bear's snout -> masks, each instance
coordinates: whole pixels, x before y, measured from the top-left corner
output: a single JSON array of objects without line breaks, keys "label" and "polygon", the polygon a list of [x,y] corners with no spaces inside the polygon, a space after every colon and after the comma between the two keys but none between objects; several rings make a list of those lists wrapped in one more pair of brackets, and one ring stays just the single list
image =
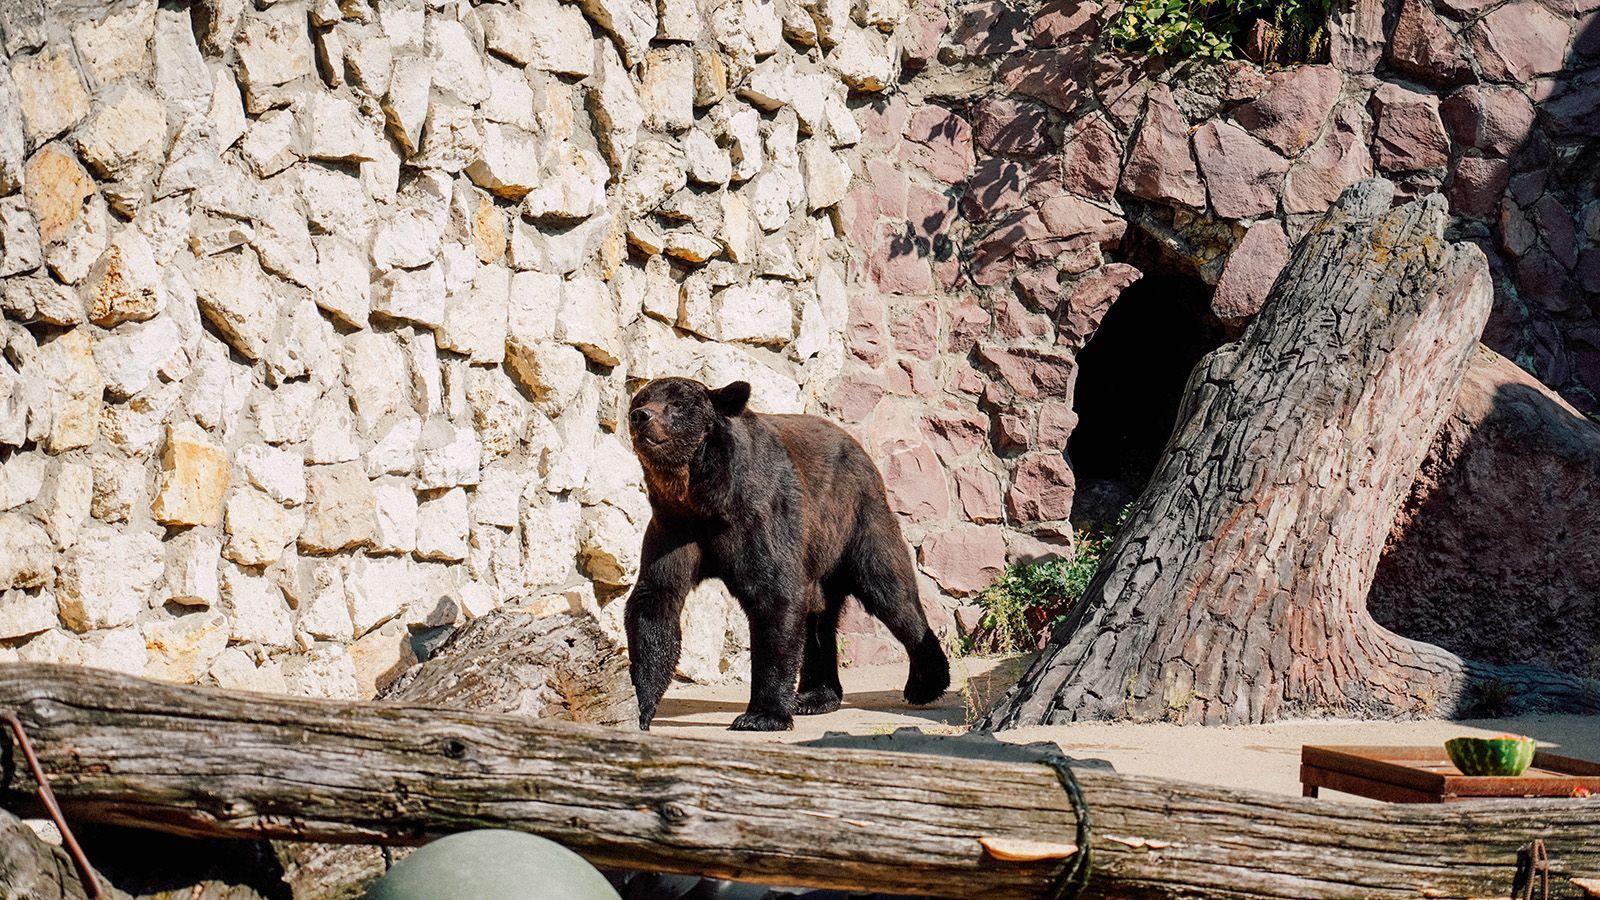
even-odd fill
[{"label": "bear's snout", "polygon": [[643,404],[633,408],[629,414],[629,421],[635,445],[646,451],[662,447],[672,436],[664,409],[654,404]]}]

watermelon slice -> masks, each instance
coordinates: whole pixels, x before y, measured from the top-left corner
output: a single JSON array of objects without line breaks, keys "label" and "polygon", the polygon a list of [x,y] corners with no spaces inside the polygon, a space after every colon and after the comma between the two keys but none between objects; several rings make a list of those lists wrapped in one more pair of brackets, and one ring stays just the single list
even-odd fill
[{"label": "watermelon slice", "polygon": [[1491,738],[1459,737],[1446,741],[1445,747],[1450,760],[1463,774],[1471,776],[1514,776],[1522,774],[1531,764],[1536,745],[1534,739],[1516,735],[1501,735]]}]

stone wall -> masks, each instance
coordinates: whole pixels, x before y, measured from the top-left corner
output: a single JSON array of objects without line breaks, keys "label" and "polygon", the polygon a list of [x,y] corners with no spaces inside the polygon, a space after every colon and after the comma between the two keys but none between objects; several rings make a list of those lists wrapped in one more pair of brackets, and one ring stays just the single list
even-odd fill
[{"label": "stone wall", "polygon": [[[159,5],[153,0],[13,0],[0,5],[0,233],[5,342],[0,381],[0,659],[71,661],[180,681],[328,696],[369,696],[438,631],[514,599],[593,613],[614,633],[648,513],[637,465],[619,429],[632,385],[660,374],[752,382],[758,409],[800,412],[831,391],[843,360],[850,277],[836,215],[861,151],[854,108],[895,81],[898,0],[615,0],[484,2],[449,0],[221,0]],[[693,599],[684,674],[710,680],[736,664],[744,629],[718,589]]]},{"label": "stone wall", "polygon": [[851,295],[847,365],[827,407],[872,441],[919,534],[923,566],[949,594],[961,595],[1004,562],[1070,541],[1075,478],[1063,452],[1077,423],[1072,406],[1078,354],[1122,292],[1154,264],[1208,284],[1210,315],[1220,329],[1236,331],[1257,312],[1298,235],[1351,183],[1377,173],[1396,181],[1407,195],[1444,191],[1454,213],[1452,237],[1482,244],[1496,274],[1496,310],[1485,340],[1589,411],[1600,410],[1600,217],[1594,160],[1600,157],[1600,4],[1591,0],[1418,0],[1342,2],[1329,31],[1329,62],[1267,71],[1249,62],[1166,67],[1107,48],[1101,26],[1110,12],[1091,0],[984,0],[917,6],[900,30],[905,74],[896,92],[872,104],[865,122],[866,170],[843,203],[844,227],[876,292]]}]

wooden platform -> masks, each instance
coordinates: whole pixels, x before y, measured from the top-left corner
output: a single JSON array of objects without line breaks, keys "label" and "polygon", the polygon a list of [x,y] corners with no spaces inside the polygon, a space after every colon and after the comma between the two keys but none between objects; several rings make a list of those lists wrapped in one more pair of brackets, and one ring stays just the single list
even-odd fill
[{"label": "wooden platform", "polygon": [[1531,767],[1520,776],[1465,776],[1451,763],[1443,747],[1367,746],[1307,746],[1302,747],[1301,781],[1304,796],[1315,797],[1322,788],[1388,802],[1407,803],[1436,803],[1485,798],[1567,798],[1592,793],[1600,804],[1600,763],[1559,755],[1543,750],[1536,751]]}]

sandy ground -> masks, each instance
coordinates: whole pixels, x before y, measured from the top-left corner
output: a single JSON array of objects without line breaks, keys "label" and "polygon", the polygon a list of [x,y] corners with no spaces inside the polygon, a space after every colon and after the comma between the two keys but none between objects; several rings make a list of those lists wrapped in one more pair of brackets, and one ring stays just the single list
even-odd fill
[{"label": "sandy ground", "polygon": [[[1299,720],[1256,726],[1209,728],[1156,724],[1092,723],[1019,729],[998,734],[999,739],[1023,743],[1044,740],[1056,742],[1069,756],[1104,760],[1123,773],[1155,776],[1300,796],[1298,769],[1301,744],[1439,745],[1452,736],[1509,733],[1526,734],[1568,755],[1600,760],[1600,716],[1530,716],[1495,720],[1384,722],[1341,720]],[[748,685],[674,685],[661,705],[653,730],[665,734],[723,737],[739,740],[801,742],[838,732],[873,736],[908,727],[939,735],[963,733],[975,717],[971,708],[989,703],[1020,674],[1021,660],[962,659],[952,661],[956,684],[941,702],[929,708],[909,707],[898,694],[906,673],[903,665],[845,669],[841,673],[846,692],[843,709],[827,715],[797,718],[795,731],[774,734],[737,733],[724,730],[748,700]],[[1357,798],[1324,791],[1324,796],[1360,802]]]}]

